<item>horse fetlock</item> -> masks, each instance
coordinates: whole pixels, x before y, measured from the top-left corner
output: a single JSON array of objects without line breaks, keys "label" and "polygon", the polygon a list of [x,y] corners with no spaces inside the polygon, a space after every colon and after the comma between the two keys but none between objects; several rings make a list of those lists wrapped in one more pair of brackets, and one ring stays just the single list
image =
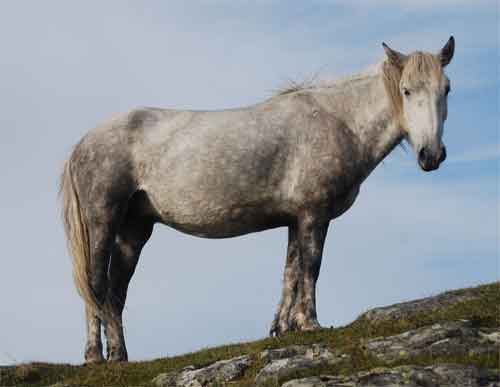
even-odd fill
[{"label": "horse fetlock", "polygon": [[94,344],[87,343],[85,350],[85,363],[89,364],[92,363],[99,363],[104,362],[104,358],[102,348],[102,344],[100,343],[92,343]]},{"label": "horse fetlock", "polygon": [[321,325],[319,323],[316,318],[301,318],[300,323],[297,324],[297,330],[300,331],[312,331],[316,330],[321,329]]},{"label": "horse fetlock", "polygon": [[269,332],[269,337],[278,336],[278,330],[279,314],[277,314],[274,319],[272,323]]},{"label": "horse fetlock", "polygon": [[128,361],[128,356],[123,333],[123,328],[121,323],[121,319],[113,321],[108,321],[105,325],[104,329],[106,337],[107,347],[106,346],[107,358],[108,361],[113,362]]},{"label": "horse fetlock", "polygon": [[321,327],[316,316],[315,308],[302,302],[299,302],[292,307],[290,314],[289,323],[292,327],[294,331],[310,331],[322,328]]},{"label": "horse fetlock", "polygon": [[270,336],[274,336],[278,337],[288,332],[299,331],[304,331],[313,330],[319,328],[319,325],[316,320],[305,317],[307,316],[302,312],[294,311],[294,306],[289,306],[286,311],[282,308],[276,316],[272,324],[270,332]]},{"label": "horse fetlock", "polygon": [[289,332],[296,332],[300,331],[305,332],[321,329],[321,326],[315,317],[308,317],[303,314],[295,314],[297,315],[292,315],[288,318],[284,319],[279,318],[274,320],[271,327],[270,332],[270,336],[278,337],[283,335]]},{"label": "horse fetlock", "polygon": [[120,346],[108,346],[107,351],[107,361],[110,362],[123,362],[128,361],[128,354],[126,348],[122,345],[118,345]]},{"label": "horse fetlock", "polygon": [[288,322],[288,318],[290,310],[290,305],[282,300],[280,303],[274,319],[271,325],[270,331],[269,333],[271,337],[277,337],[289,331],[290,329]]},{"label": "horse fetlock", "polygon": [[287,318],[283,318],[278,314],[275,318],[271,326],[270,332],[269,333],[271,337],[278,337],[292,330]]}]

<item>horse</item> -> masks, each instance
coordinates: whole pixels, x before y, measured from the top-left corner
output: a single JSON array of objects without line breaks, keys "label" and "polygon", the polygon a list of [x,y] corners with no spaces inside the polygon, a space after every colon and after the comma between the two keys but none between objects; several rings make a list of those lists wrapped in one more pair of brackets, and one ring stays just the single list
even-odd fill
[{"label": "horse", "polygon": [[320,271],[323,248],[330,221],[345,213],[354,203],[362,183],[379,163],[404,139],[409,143],[422,171],[436,170],[446,158],[446,149],[442,140],[450,82],[444,71],[454,55],[455,40],[451,37],[438,53],[418,51],[408,54],[401,53],[382,43],[385,58],[361,74],[337,81],[290,88],[252,106],[218,111],[197,111],[151,108],[138,108],[114,116],[87,133],[74,148],[64,167],[61,184],[63,222],[73,263],[75,285],[85,304],[87,337],[84,356],[87,363],[104,361],[101,333],[101,323],[106,336],[108,361],[127,361],[128,357],[123,330],[122,314],[129,284],[143,248],[151,234],[155,223],[161,223],[185,233],[206,238],[228,238],[279,227],[288,227],[288,244],[281,299],[270,330],[271,336],[279,336],[291,331],[308,331],[320,329],[316,311],[316,284]]}]

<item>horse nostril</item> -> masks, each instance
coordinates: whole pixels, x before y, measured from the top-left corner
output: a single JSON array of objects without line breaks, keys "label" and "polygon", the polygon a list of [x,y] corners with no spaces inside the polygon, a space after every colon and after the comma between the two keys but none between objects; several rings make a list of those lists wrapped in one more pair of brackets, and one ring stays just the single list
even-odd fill
[{"label": "horse nostril", "polygon": [[426,162],[428,154],[426,148],[421,148],[421,149],[418,154],[419,161],[424,162]]}]

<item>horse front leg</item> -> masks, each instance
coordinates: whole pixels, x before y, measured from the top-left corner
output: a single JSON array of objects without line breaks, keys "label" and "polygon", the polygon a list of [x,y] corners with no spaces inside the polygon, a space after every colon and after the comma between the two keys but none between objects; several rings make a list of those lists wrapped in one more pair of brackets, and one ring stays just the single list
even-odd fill
[{"label": "horse front leg", "polygon": [[307,331],[321,328],[317,320],[316,307],[316,284],[319,274],[324,243],[326,236],[329,222],[308,213],[299,220],[297,224],[289,227],[289,233],[287,257],[284,275],[282,297],[270,331],[271,336],[278,336],[289,331]]},{"label": "horse front leg", "polygon": [[298,296],[290,312],[290,319],[293,325],[294,330],[307,331],[318,329],[321,327],[317,319],[316,304],[316,284],[319,276],[325,239],[328,231],[329,221],[312,213],[304,213],[298,223],[298,232],[297,237],[300,250],[300,261],[301,267],[299,279]]},{"label": "horse front leg", "polygon": [[282,296],[273,322],[270,331],[270,336],[278,336],[290,330],[289,318],[291,309],[297,299],[298,291],[300,264],[299,262],[300,254],[299,246],[297,236],[297,229],[296,225],[293,225],[288,228],[288,244],[286,262],[284,272]]}]

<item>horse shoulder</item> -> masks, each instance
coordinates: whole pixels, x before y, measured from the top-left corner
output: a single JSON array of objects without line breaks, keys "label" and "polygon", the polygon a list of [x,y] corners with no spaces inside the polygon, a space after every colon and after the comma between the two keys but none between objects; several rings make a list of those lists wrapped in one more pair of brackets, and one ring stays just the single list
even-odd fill
[{"label": "horse shoulder", "polygon": [[317,100],[314,92],[304,91],[285,95],[298,117],[294,122],[296,136],[295,147],[290,153],[293,159],[289,164],[284,183],[285,196],[288,200],[310,206],[328,207],[333,217],[338,216],[349,208],[356,197],[360,184],[357,171],[359,161],[362,157],[362,153],[356,137],[349,126],[334,109]]}]

